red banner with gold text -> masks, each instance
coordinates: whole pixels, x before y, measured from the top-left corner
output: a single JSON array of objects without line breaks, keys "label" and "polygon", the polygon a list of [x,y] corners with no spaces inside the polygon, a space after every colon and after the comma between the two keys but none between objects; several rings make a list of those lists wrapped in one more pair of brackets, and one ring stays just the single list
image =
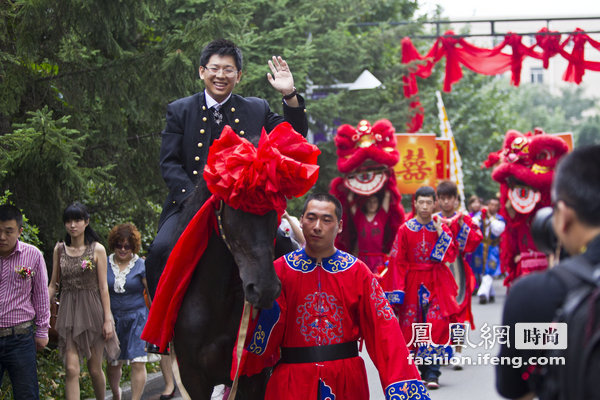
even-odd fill
[{"label": "red banner with gold text", "polygon": [[437,179],[437,156],[436,139],[435,134],[396,134],[397,148],[400,154],[400,158],[394,169],[396,175],[397,185],[401,194],[414,194],[419,187],[425,185],[435,187]]}]

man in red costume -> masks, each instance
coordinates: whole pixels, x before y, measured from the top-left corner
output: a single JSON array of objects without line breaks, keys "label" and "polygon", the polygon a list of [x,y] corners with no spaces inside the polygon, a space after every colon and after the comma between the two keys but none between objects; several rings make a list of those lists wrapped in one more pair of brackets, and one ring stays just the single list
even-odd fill
[{"label": "man in red costume", "polygon": [[453,181],[445,180],[439,183],[437,189],[438,202],[441,210],[437,215],[442,218],[449,227],[456,242],[459,252],[459,256],[462,260],[465,274],[465,292],[464,297],[459,305],[459,311],[456,315],[455,321],[462,323],[469,323],[472,329],[474,328],[474,322],[471,307],[471,298],[475,285],[475,277],[466,259],[466,255],[476,250],[482,240],[482,234],[477,224],[473,222],[471,217],[455,210],[455,206],[458,196],[457,186]]},{"label": "man in red costume", "polygon": [[251,375],[280,360],[275,367],[267,386],[266,399],[329,399],[360,400],[370,398],[364,361],[358,355],[357,340],[364,339],[370,356],[379,372],[386,399],[403,398],[430,399],[414,365],[409,364],[409,354],[397,320],[376,279],[365,264],[352,255],[334,248],[335,237],[342,231],[342,210],[340,202],[331,194],[312,194],[306,200],[300,222],[307,246],[276,260],[274,266],[282,285],[282,293],[271,310],[262,310],[259,317],[252,322],[240,367],[241,374]]},{"label": "man in red costume", "polygon": [[[452,263],[457,257],[457,247],[450,230],[437,216],[433,216],[436,199],[435,190],[428,186],[422,186],[415,192],[415,217],[409,220],[400,227],[394,241],[390,255],[390,271],[395,291],[399,292],[402,303],[397,309],[403,336],[411,339],[409,343],[416,352],[417,359],[428,359],[433,358],[433,362],[421,363],[420,368],[421,374],[429,389],[439,388],[440,364],[438,357],[451,356],[452,350],[449,341],[449,325],[459,309],[456,299],[458,289],[454,278],[446,263]],[[415,337],[418,329],[423,327],[429,330],[424,338],[424,342],[418,342]]]},{"label": "man in red costume", "polygon": [[[454,264],[454,268],[461,268],[465,278],[464,287],[464,293],[457,300],[459,309],[452,322],[463,324],[468,323],[472,330],[475,327],[471,304],[471,297],[477,282],[469,264],[466,256],[476,250],[482,239],[482,235],[480,230],[476,223],[474,223],[470,216],[456,211],[456,205],[458,201],[458,189],[456,183],[448,180],[444,180],[439,183],[437,187],[438,204],[441,211],[434,214],[443,219],[450,229],[459,251],[459,256]],[[453,368],[456,370],[462,370],[462,366],[457,364]],[[462,351],[462,346],[456,346],[457,354]],[[462,260],[462,266],[458,263],[458,259]]]}]

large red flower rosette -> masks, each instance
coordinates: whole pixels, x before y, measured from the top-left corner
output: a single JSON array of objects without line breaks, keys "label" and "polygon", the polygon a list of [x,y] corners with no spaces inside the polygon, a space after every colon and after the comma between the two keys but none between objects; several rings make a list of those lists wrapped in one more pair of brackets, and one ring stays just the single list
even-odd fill
[{"label": "large red flower rosette", "polygon": [[203,176],[211,193],[220,198],[230,207],[262,216],[271,210],[276,210],[280,216],[286,208],[287,199],[305,194],[317,182],[319,166],[315,164],[320,151],[316,146],[309,143],[286,122],[275,127],[268,135],[263,131],[257,148],[249,141],[239,136],[227,125],[222,132],[221,137],[214,142],[210,149]]}]

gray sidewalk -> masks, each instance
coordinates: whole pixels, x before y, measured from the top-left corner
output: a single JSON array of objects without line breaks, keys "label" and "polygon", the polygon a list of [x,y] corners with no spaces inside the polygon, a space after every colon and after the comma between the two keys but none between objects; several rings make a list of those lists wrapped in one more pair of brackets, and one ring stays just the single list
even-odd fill
[{"label": "gray sidewalk", "polygon": [[[147,380],[142,397],[142,400],[158,400],[164,387],[164,380],[161,372],[154,373],[148,373]],[[121,386],[122,392],[121,400],[131,400],[131,388],[128,381]],[[214,399],[222,399],[223,387],[221,386],[216,387],[212,397]],[[108,389],[104,400],[113,400],[112,392]],[[173,400],[183,400],[178,390],[176,390]],[[93,399],[85,399],[88,400],[95,400]]]},{"label": "gray sidewalk", "polygon": [[[161,372],[157,372],[155,373],[148,373],[147,380],[142,397],[143,400],[158,400],[164,387],[164,380]],[[122,388],[122,393],[121,400],[131,400],[131,391],[130,382],[122,383],[121,390]],[[108,389],[104,400],[113,400],[112,392]],[[179,400],[183,399],[182,398],[177,390],[173,400]],[[95,400],[93,399],[85,399],[88,400]]]}]

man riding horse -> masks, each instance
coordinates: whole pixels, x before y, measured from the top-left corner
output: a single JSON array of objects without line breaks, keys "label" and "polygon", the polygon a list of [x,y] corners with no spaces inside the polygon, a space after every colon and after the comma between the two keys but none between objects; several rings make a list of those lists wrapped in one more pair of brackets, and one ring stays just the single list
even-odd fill
[{"label": "man riding horse", "polygon": [[164,204],[157,234],[149,250],[146,262],[147,278],[151,295],[153,296],[168,256],[173,245],[183,205],[190,196],[201,179],[210,146],[219,137],[224,126],[229,125],[236,134],[253,142],[257,141],[263,128],[269,132],[284,121],[291,123],[294,129],[305,137],[308,129],[304,99],[295,92],[293,76],[288,65],[281,57],[274,57],[268,63],[272,73],[266,74],[271,85],[282,94],[284,116],[278,115],[270,110],[268,103],[263,99],[252,97],[245,98],[231,93],[242,77],[242,51],[233,43],[222,38],[209,43],[203,50],[200,59],[199,75],[205,85],[205,91],[175,101],[167,106],[166,125],[161,135],[160,165],[162,175],[169,189],[169,194]]},{"label": "man riding horse", "polygon": [[[253,144],[237,135],[230,127],[225,127],[221,136],[211,147],[203,175],[206,185],[201,185],[184,207],[182,219],[201,205],[179,238],[168,259],[167,264],[159,282],[142,338],[164,350],[172,340],[185,389],[193,399],[209,399],[214,386],[220,384],[230,385],[231,354],[245,302],[257,308],[270,308],[282,288],[273,268],[275,234],[279,218],[286,209],[287,198],[302,196],[313,186],[318,176],[317,156],[320,152],[316,146],[310,144],[287,123],[281,123],[268,136],[264,131],[256,149]],[[266,379],[261,378],[243,385],[240,380],[240,394],[244,392],[244,398],[263,398]]]}]

